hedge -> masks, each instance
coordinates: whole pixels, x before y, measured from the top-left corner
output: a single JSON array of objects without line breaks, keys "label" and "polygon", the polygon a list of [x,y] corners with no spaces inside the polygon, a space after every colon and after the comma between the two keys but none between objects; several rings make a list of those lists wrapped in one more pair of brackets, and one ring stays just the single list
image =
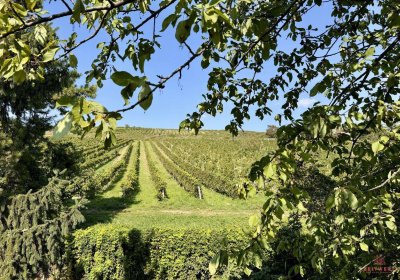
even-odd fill
[{"label": "hedge", "polygon": [[[144,231],[132,230],[116,225],[99,225],[76,231],[70,244],[69,278],[74,279],[177,279],[210,279],[208,264],[215,253],[221,248],[221,244],[225,243],[228,251],[243,248],[247,241],[245,234],[239,229],[210,230],[202,229],[155,229]],[[238,268],[232,263],[222,271],[217,278],[222,279],[242,278]],[[221,242],[225,236],[226,242]]]}]

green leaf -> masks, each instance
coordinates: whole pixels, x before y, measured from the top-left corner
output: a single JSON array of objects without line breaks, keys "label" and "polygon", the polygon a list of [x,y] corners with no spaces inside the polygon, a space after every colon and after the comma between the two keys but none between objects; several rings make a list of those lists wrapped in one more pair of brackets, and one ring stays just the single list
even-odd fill
[{"label": "green leaf", "polygon": [[233,23],[232,22],[229,18],[228,15],[227,15],[220,10],[216,8],[214,8],[213,11],[226,23],[230,26],[233,27]]},{"label": "green leaf", "polygon": [[78,64],[78,61],[75,55],[74,54],[70,54],[69,59],[69,63],[71,67],[76,68]]},{"label": "green leaf", "polygon": [[383,150],[385,146],[378,141],[375,142],[371,144],[373,145],[371,145],[373,153],[376,155],[378,152]]},{"label": "green leaf", "polygon": [[387,136],[384,135],[380,137],[380,141],[383,143],[386,143],[391,139]]},{"label": "green leaf", "polygon": [[33,10],[35,7],[37,3],[37,1],[35,0],[25,0],[26,5],[29,10]]},{"label": "green leaf", "polygon": [[348,202],[351,208],[352,209],[356,209],[358,206],[358,200],[356,196],[351,191],[347,190],[346,189],[346,194]]},{"label": "green leaf", "polygon": [[142,100],[139,105],[145,110],[146,110],[151,106],[153,98],[153,94],[151,93],[151,89],[149,85],[148,84],[144,84],[142,87],[141,91],[139,93],[138,97],[138,101]]},{"label": "green leaf", "polygon": [[122,96],[124,100],[124,104],[125,106],[129,104],[129,100],[133,95],[133,89],[132,91],[129,85],[125,87],[121,90],[121,96]]},{"label": "green leaf", "polygon": [[321,82],[320,82],[316,84],[315,85],[310,91],[310,97],[314,97],[316,95],[320,92],[323,92],[326,88],[326,86]]},{"label": "green leaf", "polygon": [[369,47],[365,53],[365,57],[367,57],[371,56],[375,54],[375,47]]},{"label": "green leaf", "polygon": [[362,250],[366,252],[370,251],[369,250],[369,247],[366,243],[362,242],[359,244],[361,249]]},{"label": "green leaf", "polygon": [[143,0],[139,1],[139,8],[141,12],[142,13],[144,14],[147,10],[148,8],[147,1]]},{"label": "green leaf", "polygon": [[134,82],[134,78],[132,75],[125,71],[115,71],[111,76],[112,81],[116,84],[120,86],[127,86],[131,83]]},{"label": "green leaf", "polygon": [[53,131],[53,138],[55,139],[59,139],[66,135],[70,130],[72,126],[73,121],[73,117],[71,113],[67,113],[64,118],[60,121],[58,123],[55,127]]},{"label": "green leaf", "polygon": [[172,22],[177,20],[179,18],[176,14],[172,14],[167,17],[166,17],[162,23],[162,27],[161,32],[165,31]]},{"label": "green leaf", "polygon": [[120,113],[116,112],[110,112],[108,115],[109,118],[113,118],[117,120],[121,120],[122,119],[122,115]]},{"label": "green leaf", "polygon": [[201,62],[201,66],[204,70],[205,69],[210,65],[210,62],[208,58],[204,58],[204,56]]},{"label": "green leaf", "polygon": [[53,48],[51,48],[44,53],[42,62],[48,62],[54,59],[56,52],[60,49],[57,47]]},{"label": "green leaf", "polygon": [[259,216],[260,215],[257,214],[250,216],[249,221],[249,226],[252,227],[256,227],[258,226],[260,221]]},{"label": "green leaf", "polygon": [[335,195],[333,192],[328,198],[326,202],[326,211],[328,212],[334,207],[335,203]]},{"label": "green leaf", "polygon": [[209,271],[211,275],[215,275],[215,273],[216,273],[220,263],[220,259],[221,255],[220,252],[216,254],[211,260],[209,264]]},{"label": "green leaf", "polygon": [[218,4],[224,0],[211,0],[209,4],[207,5],[212,6],[214,6]]},{"label": "green leaf", "polygon": [[[105,134],[104,141],[104,145],[105,149],[106,149],[112,146],[113,141],[112,140],[112,135],[111,137],[112,133],[109,131],[108,130]],[[103,130],[104,132],[104,128],[105,128],[103,124]]]},{"label": "green leaf", "polygon": [[247,267],[242,271],[248,276],[250,276],[252,272],[252,270]]},{"label": "green leaf", "polygon": [[26,74],[24,70],[20,70],[16,72],[14,72],[13,77],[13,79],[14,83],[19,84],[25,81],[26,79]]},{"label": "green leaf", "polygon": [[81,21],[80,17],[81,13],[85,11],[85,7],[82,1],[83,0],[76,0],[73,8],[73,12],[72,19],[73,19],[77,22],[80,23]]},{"label": "green leaf", "polygon": [[270,163],[264,168],[264,172],[263,172],[266,177],[268,178],[272,178],[275,173],[274,166],[272,163]]},{"label": "green leaf", "polygon": [[76,98],[71,96],[61,96],[56,102],[56,108],[65,106],[66,107],[72,107],[76,102]]},{"label": "green leaf", "polygon": [[21,5],[17,3],[11,2],[11,4],[16,13],[21,17],[23,17],[27,16],[27,12],[28,13],[26,9]]},{"label": "green leaf", "polygon": [[34,29],[34,34],[35,38],[41,45],[45,45],[45,44],[47,37],[47,31],[45,27],[41,25],[37,25]]},{"label": "green leaf", "polygon": [[254,266],[259,269],[263,268],[262,267],[262,259],[257,253],[254,257]]},{"label": "green leaf", "polygon": [[217,23],[218,19],[218,14],[214,12],[214,9],[211,10],[207,12],[203,13],[204,17],[204,21],[209,24],[208,25],[208,26],[212,26],[213,24]]},{"label": "green leaf", "polygon": [[175,37],[179,43],[184,43],[189,36],[190,34],[191,27],[191,23],[189,20],[185,20],[178,23],[175,35]]},{"label": "green leaf", "polygon": [[398,230],[397,229],[396,224],[392,221],[385,221],[386,226],[391,230],[394,231]]},{"label": "green leaf", "polygon": [[123,97],[125,104],[124,102],[125,107],[128,103],[129,105],[129,100],[133,95],[134,91],[145,83],[146,79],[145,77],[139,77],[135,76],[130,79],[131,80],[129,84],[124,88],[121,91],[121,96]]},{"label": "green leaf", "polygon": [[109,123],[111,128],[114,130],[116,129],[117,125],[117,120],[114,118],[109,118],[107,119]]},{"label": "green leaf", "polygon": [[88,104],[92,112],[96,112],[101,113],[109,111],[103,106],[103,105],[98,102],[94,101],[86,101]]}]

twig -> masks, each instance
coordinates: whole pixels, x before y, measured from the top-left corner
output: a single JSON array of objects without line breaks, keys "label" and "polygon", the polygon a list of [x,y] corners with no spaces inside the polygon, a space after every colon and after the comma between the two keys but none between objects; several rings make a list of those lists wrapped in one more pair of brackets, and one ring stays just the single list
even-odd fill
[{"label": "twig", "polygon": [[382,183],[379,185],[375,187],[368,190],[369,191],[373,191],[383,187],[384,186],[388,183],[397,175],[400,173],[400,168],[398,169],[387,179]]},{"label": "twig", "polygon": [[87,42],[97,36],[103,25],[110,10],[107,10],[103,17],[102,18],[99,25],[93,34],[80,42],[76,45],[68,49],[60,56],[56,59],[58,60],[64,57],[71,52],[83,44]]},{"label": "twig", "polygon": [[65,1],[66,0],[61,0],[62,2],[67,8],[70,12],[73,12],[71,8]]},{"label": "twig", "polygon": [[10,5],[10,6],[12,10],[17,17],[22,23],[25,28],[26,24],[24,21],[16,11],[13,6],[11,2]]},{"label": "twig", "polygon": [[195,54],[188,44],[185,42],[182,43],[185,45],[185,46],[189,51],[193,56]]}]

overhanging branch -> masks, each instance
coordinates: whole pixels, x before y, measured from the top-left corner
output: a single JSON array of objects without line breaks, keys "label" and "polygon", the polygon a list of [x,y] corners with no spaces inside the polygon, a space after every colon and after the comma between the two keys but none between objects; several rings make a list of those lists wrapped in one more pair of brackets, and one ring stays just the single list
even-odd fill
[{"label": "overhanging branch", "polygon": [[179,73],[180,74],[184,68],[189,66],[191,62],[195,60],[195,59],[203,54],[203,53],[207,48],[207,46],[206,46],[193,55],[184,63],[173,71],[170,75],[166,76],[159,76],[160,80],[160,82],[154,85],[154,86],[150,92],[145,96],[137,101],[137,102],[126,108],[121,109],[111,112],[106,112],[103,114],[120,113],[125,112],[133,109],[146,100],[159,88],[163,88],[165,84],[166,83],[173,77]]}]

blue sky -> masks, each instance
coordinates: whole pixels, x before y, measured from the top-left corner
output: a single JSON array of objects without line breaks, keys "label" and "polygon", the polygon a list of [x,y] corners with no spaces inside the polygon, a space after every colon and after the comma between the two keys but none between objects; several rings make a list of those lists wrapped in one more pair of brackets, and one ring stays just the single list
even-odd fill
[{"label": "blue sky", "polygon": [[[119,127],[125,125],[156,128],[178,128],[180,122],[185,118],[187,113],[195,112],[197,104],[203,100],[201,95],[205,93],[209,69],[203,70],[200,66],[200,58],[190,65],[190,69],[183,72],[180,80],[177,76],[168,82],[163,90],[155,92],[152,106],[146,111],[139,108],[123,113],[123,119],[118,122]],[[156,75],[167,75],[188,59],[189,55],[188,51],[177,42],[174,36],[174,30],[170,28],[161,34],[163,37],[159,39],[161,46],[152,57],[151,61],[146,64],[145,73],[153,82],[157,82]],[[74,51],[79,61],[77,70],[82,73],[90,69],[91,64],[98,52],[96,45],[100,42],[108,42],[110,37],[100,32],[97,37]],[[124,104],[119,93],[121,89],[109,79],[104,82],[104,86],[98,90],[98,95],[96,99],[110,110],[121,109]],[[275,124],[274,115],[280,112],[281,99],[270,104],[274,114],[266,117],[263,121],[254,116],[244,124],[243,130],[264,131],[269,124]],[[87,30],[76,25],[71,25],[68,17],[54,22],[53,26],[58,27],[58,34],[61,39],[66,39],[71,32],[77,32],[80,39],[89,36]],[[231,107],[228,103],[223,113],[215,117],[207,116],[203,118],[205,129],[224,129],[231,119],[229,112]],[[330,18],[327,9],[319,8],[309,14],[304,20],[304,27],[311,23],[321,27],[329,23]],[[143,75],[135,71],[130,64],[118,61],[114,64],[117,70],[130,72],[134,75]],[[45,8],[52,13],[62,11],[66,8],[59,1],[54,1]],[[300,107],[297,115],[316,100],[305,96],[299,101]],[[197,34],[189,38],[188,42],[195,50],[200,44],[201,40]],[[284,49],[290,50],[296,45],[292,42],[283,38],[279,41]],[[261,73],[259,78],[268,78],[275,74],[272,66]],[[153,26],[152,21],[142,30],[151,34]],[[160,30],[163,17],[159,17],[156,23],[156,30]],[[131,101],[136,101],[136,94]],[[84,76],[80,82],[84,82]]]}]

